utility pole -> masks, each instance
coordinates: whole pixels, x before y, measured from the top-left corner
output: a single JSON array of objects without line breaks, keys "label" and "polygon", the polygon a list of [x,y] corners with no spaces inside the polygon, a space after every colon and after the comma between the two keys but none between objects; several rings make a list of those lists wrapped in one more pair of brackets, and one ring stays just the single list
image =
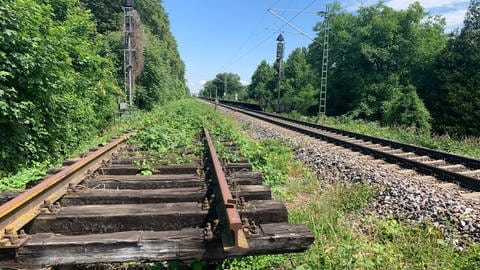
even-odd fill
[{"label": "utility pole", "polygon": [[324,34],[322,58],[321,82],[319,96],[319,104],[318,121],[326,116],[326,100],[328,80],[328,70],[329,48],[329,33],[330,29],[329,22],[330,16],[329,7],[327,4],[326,11],[321,13],[324,17]]},{"label": "utility pole", "polygon": [[133,23],[133,13],[135,5],[135,0],[125,0],[122,8],[124,12],[124,60],[125,92],[126,101],[131,107],[133,104],[133,82],[134,84],[133,71],[134,59],[133,53],[135,50],[133,47],[133,42],[132,42],[134,26]]},{"label": "utility pole", "polygon": [[282,34],[280,33],[276,40],[277,40],[277,46],[276,61],[274,65],[276,69],[277,73],[276,72],[277,78],[277,99],[276,112],[280,112],[280,91],[282,72],[282,62],[284,54],[284,39]]}]

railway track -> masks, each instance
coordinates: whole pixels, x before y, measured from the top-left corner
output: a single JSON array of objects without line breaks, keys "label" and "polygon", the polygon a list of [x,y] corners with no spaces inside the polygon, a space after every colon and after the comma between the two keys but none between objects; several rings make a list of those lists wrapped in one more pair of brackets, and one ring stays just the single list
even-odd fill
[{"label": "railway track", "polygon": [[[262,184],[262,174],[252,171],[252,165],[243,157],[235,161],[220,159],[208,130],[204,129],[205,155],[188,164],[166,164],[165,160],[130,147],[127,141],[129,133],[113,140],[106,146],[94,149],[84,157],[65,162],[64,166],[39,184],[0,206],[0,268],[40,268],[45,266],[138,261],[195,260],[219,260],[250,255],[297,252],[307,249],[314,241],[313,234],[303,225],[289,224],[287,210],[282,202],[272,200],[270,190]],[[147,161],[150,175],[142,175],[143,167]],[[227,147],[232,151],[239,150],[232,143],[226,142]]]},{"label": "railway track", "polygon": [[384,160],[421,173],[435,177],[440,180],[450,182],[476,192],[480,192],[480,160],[426,148],[361,134],[341,130],[285,117],[270,113],[254,110],[233,106],[220,103],[221,106],[279,126],[305,134],[344,147]]}]

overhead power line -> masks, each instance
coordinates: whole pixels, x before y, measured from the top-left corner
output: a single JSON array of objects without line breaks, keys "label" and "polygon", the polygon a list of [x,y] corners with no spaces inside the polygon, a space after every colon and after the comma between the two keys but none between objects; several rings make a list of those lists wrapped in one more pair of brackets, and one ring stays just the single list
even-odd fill
[{"label": "overhead power line", "polygon": [[283,29],[277,28],[279,29],[275,28],[267,27],[264,29],[272,31],[275,33],[285,33],[296,34],[301,35],[300,33],[293,31],[281,30]]},{"label": "overhead power line", "polygon": [[303,10],[297,9],[280,9],[276,8],[278,9],[274,9],[272,10],[278,11],[295,12],[301,12],[298,15],[302,13],[317,13],[320,11],[314,10],[309,10],[301,9]]},{"label": "overhead power line", "polygon": [[[252,29],[251,33],[237,50],[236,55],[237,53],[237,56],[230,59],[230,61],[222,65],[220,68],[221,69],[227,68],[231,66],[240,60],[244,57],[252,52],[258,47],[269,39],[270,37],[264,40],[246,52],[242,53],[243,49],[245,49],[247,45],[252,39],[255,36],[262,34],[262,31],[256,31],[259,25],[263,22],[266,17],[266,12],[257,22]],[[272,5],[275,6],[282,0],[278,0]]]},{"label": "overhead power line", "polygon": [[316,40],[294,25],[275,12],[270,8],[266,10],[281,20],[286,24],[288,25],[297,31],[297,32],[311,40],[313,42],[319,43],[321,46],[321,43],[317,40]]},{"label": "overhead power line", "polygon": [[[242,53],[242,50],[246,48],[247,43],[252,40],[253,37],[262,33],[262,31],[252,31],[250,35],[248,36],[246,40],[237,51],[237,56],[232,58],[230,61],[222,65],[221,69],[227,68],[237,63],[246,56],[253,52],[259,47],[272,38],[276,33],[269,34],[268,36],[246,51]],[[297,11],[297,13],[289,19],[290,23],[292,21],[313,5],[317,0],[313,0],[307,5],[302,9]],[[258,27],[265,18],[266,12],[256,24],[254,28]],[[271,7],[275,7],[281,0],[277,0]],[[281,29],[285,27],[288,23],[284,23],[280,28]],[[301,35],[301,33],[296,33]],[[262,30],[265,31],[266,29]]]}]

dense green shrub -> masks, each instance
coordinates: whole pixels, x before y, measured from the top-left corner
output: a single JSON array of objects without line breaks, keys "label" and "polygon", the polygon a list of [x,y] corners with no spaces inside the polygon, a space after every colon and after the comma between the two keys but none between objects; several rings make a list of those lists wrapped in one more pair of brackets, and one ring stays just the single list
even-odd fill
[{"label": "dense green shrub", "polygon": [[[123,1],[59,0],[0,0],[0,98],[0,176],[12,173],[23,167],[39,162],[56,160],[77,148],[83,139],[99,133],[112,122],[117,110],[117,102],[123,99],[123,46],[121,5]],[[137,103],[141,108],[152,109],[156,104],[186,96],[188,92],[184,83],[184,65],[179,55],[175,40],[169,30],[168,17],[159,1],[151,0],[138,0],[136,18],[144,22],[146,37],[139,35],[135,41],[138,45],[137,68],[134,73],[139,78],[137,82]],[[143,33],[143,24],[138,22],[138,32]]]},{"label": "dense green shrub", "polygon": [[111,121],[116,109],[116,100],[121,95],[121,91],[116,84],[111,61],[98,55],[100,44],[95,37],[95,27],[90,12],[81,6],[78,0],[64,0],[60,1],[46,0],[41,1],[27,0],[3,0],[0,8],[0,50],[0,172],[13,172],[23,164],[50,159],[64,155],[84,138],[96,133]]}]

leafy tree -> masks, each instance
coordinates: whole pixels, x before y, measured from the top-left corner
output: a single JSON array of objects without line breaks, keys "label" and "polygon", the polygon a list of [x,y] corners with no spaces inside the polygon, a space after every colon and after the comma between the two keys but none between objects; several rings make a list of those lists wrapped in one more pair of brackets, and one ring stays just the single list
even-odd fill
[{"label": "leafy tree", "polygon": [[431,100],[428,104],[431,109],[434,120],[435,127],[441,131],[459,135],[480,135],[480,105],[480,65],[478,64],[480,60],[480,0],[471,0],[465,20],[464,26],[458,35],[454,35],[448,42],[447,46],[437,58],[435,65],[435,81],[434,86],[429,94]]},{"label": "leafy tree", "polygon": [[275,71],[273,67],[268,64],[264,59],[259,65],[255,71],[251,79],[251,83],[247,89],[247,95],[248,99],[258,102],[261,106],[265,108],[270,107],[271,109],[273,104],[272,102],[274,94],[275,88]]},{"label": "leafy tree", "polygon": [[[330,24],[332,29],[331,33],[330,52],[332,66],[329,73],[329,93],[327,103],[328,113],[335,115],[349,112],[356,116],[369,120],[376,120],[385,121],[391,113],[388,109],[394,109],[391,105],[398,100],[399,96],[411,92],[400,89],[410,89],[409,84],[415,88],[424,87],[429,84],[427,75],[433,67],[433,59],[444,47],[446,38],[443,32],[445,21],[439,18],[429,16],[418,3],[414,3],[405,10],[395,10],[381,3],[367,7],[361,7],[356,15],[340,10],[338,6],[334,6]],[[404,111],[412,114],[412,117],[404,117],[400,125],[415,126],[429,120],[423,113],[415,116],[412,112]],[[311,62],[319,74],[321,55],[321,47],[313,43],[311,47]],[[323,25],[319,24],[316,29],[319,33],[317,40],[322,41],[323,33]],[[420,125],[426,129],[429,125]],[[408,107],[395,107],[399,109]],[[415,117],[423,118],[414,120]],[[408,94],[412,97],[417,95]]]},{"label": "leafy tree", "polygon": [[314,114],[316,110],[318,102],[318,92],[313,85],[313,74],[311,65],[307,61],[307,48],[296,48],[289,56],[284,66],[284,75],[282,84],[283,102],[289,109],[294,110],[303,114]]},{"label": "leafy tree", "polygon": [[89,0],[81,0],[85,7],[89,9],[93,13],[97,26],[97,31],[100,33],[105,33],[117,31],[121,31],[122,29],[123,15],[122,8],[124,0],[111,0],[107,1]]},{"label": "leafy tree", "polygon": [[389,108],[386,108],[383,121],[388,124],[395,125],[404,125],[406,122],[411,127],[415,128],[420,131],[429,131],[431,127],[429,122],[430,118],[430,114],[421,100],[418,96],[415,88],[413,85],[409,85],[400,90],[403,92],[395,98],[390,104],[388,104]]},{"label": "leafy tree", "polygon": [[204,88],[200,91],[199,96],[210,97],[210,93],[212,93],[212,98],[217,90],[219,98],[231,99],[231,100],[235,99],[236,94],[239,99],[243,99],[246,95],[246,91],[245,87],[241,84],[239,75],[232,73],[220,73],[216,75],[214,80],[207,81],[204,86]]},{"label": "leafy tree", "polygon": [[214,84],[214,81],[207,81],[204,86],[203,91],[202,89],[203,96],[211,98],[221,97],[220,96],[218,93],[218,88],[216,84]]}]

